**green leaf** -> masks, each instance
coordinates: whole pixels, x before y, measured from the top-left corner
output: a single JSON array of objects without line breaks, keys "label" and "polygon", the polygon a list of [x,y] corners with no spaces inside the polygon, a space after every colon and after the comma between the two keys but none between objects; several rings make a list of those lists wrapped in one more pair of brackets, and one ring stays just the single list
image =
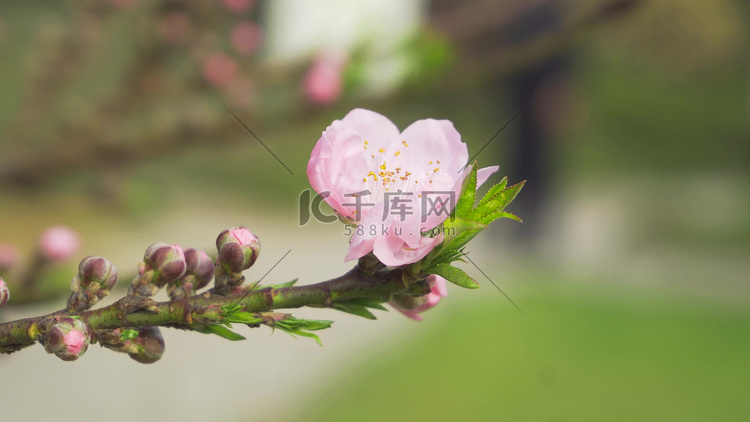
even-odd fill
[{"label": "green leaf", "polygon": [[491,200],[496,195],[505,189],[507,182],[507,175],[501,181],[490,188],[480,201],[479,206]]},{"label": "green leaf", "polygon": [[466,217],[476,221],[480,221],[486,216],[498,211],[498,210],[501,205],[502,204],[498,201],[494,199],[480,205],[470,212]]},{"label": "green leaf", "polygon": [[264,319],[259,318],[254,315],[250,313],[244,312],[232,312],[234,313],[227,314],[222,317],[222,323],[236,323],[254,325],[262,323]]},{"label": "green leaf", "polygon": [[327,320],[311,320],[295,318],[290,316],[290,317],[277,322],[273,325],[282,325],[292,329],[312,330],[312,331],[329,328],[333,323],[333,321]]},{"label": "green leaf", "polygon": [[477,185],[477,162],[475,161],[472,165],[471,171],[464,181],[461,193],[456,205],[456,209],[454,215],[457,217],[463,217],[471,211],[474,205]]},{"label": "green leaf", "polygon": [[222,317],[223,316],[236,312],[242,309],[243,309],[243,305],[235,304],[230,304],[223,306],[220,309]]},{"label": "green leaf", "polygon": [[207,325],[196,330],[196,331],[207,334],[214,334],[228,340],[235,341],[244,340],[246,338],[232,331],[226,327],[222,325],[216,324],[210,324],[212,325]]},{"label": "green leaf", "polygon": [[522,189],[526,181],[523,181],[519,183],[508,188],[504,190],[498,194],[493,199],[499,201],[500,205],[496,211],[501,211],[511,203]]},{"label": "green leaf", "polygon": [[313,333],[302,331],[295,331],[294,334],[290,333],[290,334],[294,335],[295,334],[302,336],[314,339],[319,346],[323,347],[322,341],[318,335]]},{"label": "green leaf", "polygon": [[274,323],[274,327],[286,332],[294,337],[298,335],[314,339],[322,347],[322,342],[316,334],[309,332],[327,328],[329,328],[334,321],[322,320],[307,320],[290,317],[288,318]]},{"label": "green leaf", "polygon": [[138,330],[130,329],[124,329],[121,334],[120,338],[123,342],[124,341],[136,338],[138,336],[139,332]]},{"label": "green leaf", "polygon": [[369,308],[387,311],[387,308],[384,307],[379,299],[362,297],[364,298],[358,298],[352,299],[342,302],[337,302],[337,304],[352,305],[356,305],[363,306]]},{"label": "green leaf", "polygon": [[332,308],[340,311],[372,320],[377,320],[376,316],[369,310],[365,306],[356,305],[336,304],[331,306]]},{"label": "green leaf", "polygon": [[500,218],[508,218],[522,223],[522,219],[515,215],[507,212],[500,211],[489,215],[485,217],[482,221],[483,223],[488,224]]},{"label": "green leaf", "polygon": [[466,288],[474,289],[480,287],[480,285],[462,270],[453,266],[446,264],[438,264],[431,268],[429,274],[436,274],[457,285]]}]

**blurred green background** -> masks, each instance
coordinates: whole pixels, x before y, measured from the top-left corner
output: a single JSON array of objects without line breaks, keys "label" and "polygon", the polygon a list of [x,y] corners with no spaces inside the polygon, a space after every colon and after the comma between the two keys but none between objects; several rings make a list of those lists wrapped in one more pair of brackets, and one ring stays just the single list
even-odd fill
[{"label": "blurred green background", "polygon": [[[209,249],[220,229],[245,224],[259,234],[265,249],[250,277],[260,277],[291,247],[292,253],[268,278],[280,282],[297,276],[306,284],[337,276],[350,266],[342,261],[348,245],[340,226],[313,222],[298,228],[298,195],[309,186],[304,170],[311,150],[326,125],[358,106],[386,114],[402,129],[421,117],[451,119],[481,166],[499,164],[512,182],[527,179],[527,186],[510,210],[525,219],[523,225],[502,219],[470,245],[472,259],[492,281],[469,263],[463,267],[484,286],[477,292],[456,288],[418,324],[392,311],[374,323],[327,311],[302,311],[303,316],[336,319],[333,329],[320,334],[326,347],[253,330],[245,343],[231,344],[190,333],[168,333],[164,360],[149,368],[95,347],[74,364],[60,363],[37,348],[0,359],[0,402],[12,419],[80,420],[80,415],[53,410],[85,404],[92,416],[123,403],[138,408],[138,419],[327,420],[748,420],[750,409],[745,393],[750,385],[750,194],[750,71],[747,59],[750,3],[738,0],[698,1],[451,1],[319,2],[206,1],[0,2],[0,242],[16,246],[22,260],[3,275],[13,291],[32,261],[40,232],[59,223],[81,232],[83,245],[75,260],[54,266],[41,275],[45,294],[12,302],[0,311],[2,321],[59,309],[78,259],[93,253],[111,258],[124,274],[133,274],[144,248],[157,240]],[[230,108],[281,159],[282,165],[226,110]],[[519,117],[489,143],[491,137],[520,109]],[[525,312],[525,317],[492,285],[493,281]],[[114,401],[92,398],[108,388]],[[55,393],[66,386],[78,396]]]}]

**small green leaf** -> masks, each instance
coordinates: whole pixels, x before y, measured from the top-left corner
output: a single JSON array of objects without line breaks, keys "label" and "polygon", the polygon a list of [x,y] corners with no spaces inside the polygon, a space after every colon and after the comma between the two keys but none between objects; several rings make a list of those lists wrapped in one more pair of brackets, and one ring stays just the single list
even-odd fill
[{"label": "small green leaf", "polygon": [[326,320],[315,320],[301,319],[290,316],[288,318],[275,322],[275,326],[283,326],[287,327],[291,329],[316,330],[330,328],[334,321]]},{"label": "small green leaf", "polygon": [[369,310],[366,307],[358,305],[336,304],[331,306],[332,308],[340,311],[372,320],[377,320],[376,316]]},{"label": "small green leaf", "polygon": [[246,338],[232,331],[226,327],[222,325],[216,324],[207,325],[195,331],[197,331],[208,334],[214,334],[228,340],[235,341],[244,340]]},{"label": "small green leaf", "polygon": [[490,188],[480,201],[479,206],[491,200],[496,195],[505,189],[507,182],[507,175],[501,181]]},{"label": "small green leaf", "polygon": [[471,167],[471,171],[464,181],[461,193],[456,205],[455,217],[463,217],[471,211],[474,205],[476,195],[477,181],[477,170],[478,166],[476,160]]},{"label": "small green leaf", "polygon": [[493,199],[482,204],[477,207],[468,214],[467,218],[477,221],[482,221],[483,218],[493,213],[497,212],[501,205],[500,201]]},{"label": "small green leaf", "polygon": [[488,224],[500,218],[508,218],[522,223],[523,222],[521,218],[513,214],[504,211],[500,211],[489,215],[485,217],[482,221],[483,223]]},{"label": "small green leaf", "polygon": [[494,199],[500,202],[500,206],[496,211],[501,211],[511,203],[522,189],[526,181],[523,181],[506,189],[505,189],[497,195]]},{"label": "small green leaf", "polygon": [[243,305],[235,304],[229,304],[220,308],[222,316],[236,312],[242,309],[243,309]]},{"label": "small green leaf", "polygon": [[254,325],[262,323],[264,319],[259,318],[254,315],[250,313],[244,312],[235,312],[228,314],[224,315],[222,319],[222,323],[236,323]]},{"label": "small green leaf", "polygon": [[431,268],[429,274],[436,274],[457,285],[466,288],[474,289],[480,287],[480,285],[462,270],[453,266],[446,264],[438,264]]},{"label": "small green leaf", "polygon": [[318,335],[313,333],[302,331],[296,331],[294,334],[300,335],[306,337],[311,338],[316,341],[316,342],[319,346],[323,347],[322,341]]},{"label": "small green leaf", "polygon": [[357,298],[349,300],[342,302],[337,302],[337,304],[352,305],[356,305],[363,306],[369,308],[387,311],[387,308],[384,307],[379,299],[362,297],[364,298]]},{"label": "small green leaf", "polygon": [[139,332],[138,330],[128,329],[124,329],[121,334],[120,339],[123,341],[125,341],[136,338],[138,336]]},{"label": "small green leaf", "polygon": [[302,331],[305,330],[314,330],[312,331],[329,328],[334,321],[318,320],[307,320],[291,317],[284,320],[274,322],[274,327],[286,332],[294,337],[298,335],[314,339],[322,347],[322,342],[317,335],[308,331]]}]

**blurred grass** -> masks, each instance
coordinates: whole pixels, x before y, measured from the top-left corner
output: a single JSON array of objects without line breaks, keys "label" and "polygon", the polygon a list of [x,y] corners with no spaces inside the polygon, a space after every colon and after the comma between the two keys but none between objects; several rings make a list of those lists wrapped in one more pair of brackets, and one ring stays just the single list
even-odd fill
[{"label": "blurred grass", "polygon": [[516,298],[530,318],[524,318],[502,300],[468,301],[430,311],[414,337],[373,351],[362,365],[320,393],[300,415],[298,420],[356,420],[371,421],[394,420],[553,420],[557,421],[644,420],[747,420],[750,416],[750,403],[745,399],[750,377],[750,362],[746,356],[750,345],[750,313],[746,308],[650,292],[648,297],[608,289],[550,286],[531,289]]}]

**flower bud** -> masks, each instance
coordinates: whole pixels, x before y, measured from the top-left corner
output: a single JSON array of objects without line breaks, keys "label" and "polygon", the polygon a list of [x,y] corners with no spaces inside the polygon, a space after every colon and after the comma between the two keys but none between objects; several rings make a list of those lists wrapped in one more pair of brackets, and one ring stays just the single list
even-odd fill
[{"label": "flower bud", "polygon": [[217,263],[226,273],[240,273],[253,265],[259,255],[260,249],[260,243],[258,238],[248,229],[244,227],[235,227],[235,228],[224,230],[217,238],[216,245],[219,252]]},{"label": "flower bud", "polygon": [[73,292],[68,300],[68,309],[79,312],[88,309],[96,303],[100,299],[107,296],[117,281],[117,271],[114,265],[104,257],[90,256],[82,260],[79,266],[79,274],[72,280],[71,289]]},{"label": "flower bud", "polygon": [[77,253],[80,246],[80,235],[73,230],[65,226],[53,226],[44,231],[41,236],[39,242],[39,247],[42,254],[47,258],[54,261],[63,261],[71,258]]},{"label": "flower bud", "polygon": [[83,288],[89,290],[96,289],[97,291],[103,289],[108,291],[112,289],[117,282],[117,269],[110,261],[105,258],[96,256],[89,256],[81,261],[79,265],[79,275],[81,282]]},{"label": "flower bud", "polygon": [[158,361],[162,356],[165,350],[165,344],[159,327],[145,327],[140,329],[137,337],[126,341],[124,346],[128,350],[133,350],[127,353],[131,358],[141,363],[148,364]]},{"label": "flower bud", "polygon": [[158,243],[150,246],[146,251],[144,255],[144,271],[143,275],[145,276],[145,272],[152,271],[150,282],[157,286],[161,286],[165,284],[173,281],[185,274],[186,268],[185,256],[182,248],[178,245],[170,245],[162,243]]},{"label": "flower bud", "polygon": [[6,284],[2,278],[0,276],[0,307],[4,306],[8,301],[10,296],[9,290]]},{"label": "flower bud", "polygon": [[185,256],[187,267],[186,274],[194,276],[193,287],[194,290],[198,290],[206,286],[211,280],[214,274],[214,264],[211,258],[203,251],[191,248],[185,250]]},{"label": "flower bud", "polygon": [[422,296],[412,296],[400,294],[393,296],[393,300],[389,304],[408,317],[418,321],[423,320],[419,314],[437,305],[441,298],[447,296],[447,283],[444,278],[436,275],[431,275],[426,279],[429,283],[431,290],[429,294]]},{"label": "flower bud", "polygon": [[45,349],[48,353],[54,353],[56,356],[65,361],[72,361],[77,359],[85,353],[91,338],[91,333],[89,327],[82,320],[65,317],[61,319],[51,326],[43,336],[43,341]]}]

